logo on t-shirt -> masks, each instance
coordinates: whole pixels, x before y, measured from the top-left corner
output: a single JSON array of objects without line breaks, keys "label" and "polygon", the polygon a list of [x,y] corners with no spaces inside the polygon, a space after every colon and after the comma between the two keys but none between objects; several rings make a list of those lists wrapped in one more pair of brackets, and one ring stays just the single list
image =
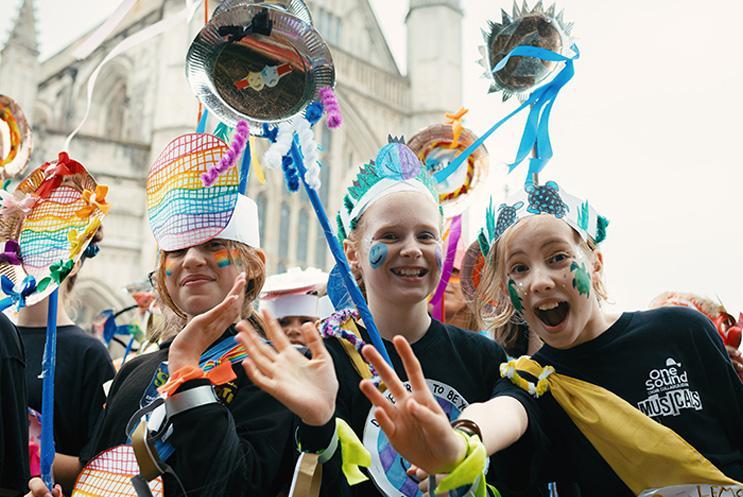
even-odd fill
[{"label": "logo on t-shirt", "polygon": [[[374,417],[372,408],[368,415],[363,436],[363,444],[370,452],[372,459],[370,473],[375,484],[387,497],[420,497],[424,494],[418,490],[418,483],[405,473],[411,464],[395,451]],[[450,421],[457,419],[468,403],[455,389],[443,383],[434,380],[426,379],[427,385]],[[450,492],[452,496],[459,496],[467,491],[468,487]],[[392,395],[386,390],[385,395],[390,401],[394,402]],[[409,382],[404,382],[405,388],[411,389]]]},{"label": "logo on t-shirt", "polygon": [[648,396],[645,400],[638,402],[638,407],[641,412],[650,417],[665,416],[677,416],[685,409],[703,410],[702,404],[699,392],[689,388],[688,374],[680,363],[669,357],[666,361],[665,367],[651,370],[645,383]]}]

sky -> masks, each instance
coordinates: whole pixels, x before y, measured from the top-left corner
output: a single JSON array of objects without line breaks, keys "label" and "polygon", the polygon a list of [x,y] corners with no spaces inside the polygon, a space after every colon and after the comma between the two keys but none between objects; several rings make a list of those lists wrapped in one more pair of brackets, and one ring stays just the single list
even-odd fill
[{"label": "sky", "polygon": [[[565,9],[565,19],[575,23],[573,34],[581,52],[574,77],[557,98],[551,121],[551,135],[555,156],[541,176],[542,181],[553,179],[569,192],[588,199],[611,223],[603,246],[606,283],[614,309],[625,310],[643,309],[654,296],[666,290],[691,291],[721,300],[732,314],[743,310],[743,243],[741,186],[743,182],[743,161],[736,151],[743,129],[738,119],[743,110],[739,95],[743,72],[742,60],[735,48],[739,43],[739,19],[743,18],[743,2],[726,2],[725,9],[695,0],[635,0],[613,1],[562,0],[557,6]],[[502,104],[500,94],[487,94],[488,81],[480,78],[478,45],[482,44],[480,30],[488,19],[500,19],[500,7],[511,9],[505,0],[463,0],[463,106],[470,108],[464,124],[479,135],[518,105],[512,99]],[[108,0],[35,0],[42,56],[46,58],[100,22],[119,2]],[[520,168],[507,176],[505,165],[513,159],[525,117],[519,115],[485,142],[490,154],[490,174],[482,194],[471,206],[471,239],[483,214],[490,192],[499,204],[505,185],[513,190],[522,186],[525,172]],[[407,0],[370,0],[402,72],[406,66],[404,18],[408,7]],[[0,43],[4,43],[18,0],[0,0],[4,14],[0,20]]]}]

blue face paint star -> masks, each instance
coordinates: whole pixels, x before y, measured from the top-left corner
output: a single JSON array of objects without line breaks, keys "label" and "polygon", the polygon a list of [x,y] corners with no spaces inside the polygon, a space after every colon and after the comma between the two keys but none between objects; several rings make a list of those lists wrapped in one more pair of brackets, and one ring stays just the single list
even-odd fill
[{"label": "blue face paint star", "polygon": [[375,269],[381,266],[384,262],[387,256],[388,250],[387,246],[382,243],[376,243],[370,248],[369,255],[369,260],[371,267]]}]

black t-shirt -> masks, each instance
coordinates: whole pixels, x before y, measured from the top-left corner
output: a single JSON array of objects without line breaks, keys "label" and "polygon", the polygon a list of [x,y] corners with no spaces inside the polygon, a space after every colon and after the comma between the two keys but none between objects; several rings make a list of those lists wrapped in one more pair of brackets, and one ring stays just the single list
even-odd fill
[{"label": "black t-shirt", "polygon": [[24,354],[23,347],[16,328],[8,318],[0,312],[0,497],[22,495],[26,492],[29,478],[28,435],[28,425],[26,403],[26,389],[24,381]]},{"label": "black t-shirt", "polygon": [[[469,404],[488,400],[496,383],[500,380],[499,365],[508,359],[501,347],[492,340],[475,332],[465,330],[433,320],[423,337],[411,346],[420,363],[425,376],[436,399],[450,418],[456,417]],[[337,465],[340,460],[340,448],[323,469],[323,496],[352,495],[356,497],[415,495],[415,484],[403,474],[410,465],[394,452],[373,417],[370,403],[359,388],[360,377],[338,339],[330,338],[324,342],[333,359],[339,383],[339,390],[336,402],[336,416],[346,420],[372,455],[371,479],[349,488]],[[335,421],[331,420],[327,426],[314,428],[300,424],[299,439],[307,451],[322,450],[328,445]],[[408,380],[402,363],[392,343],[385,340],[385,346],[391,358],[395,371],[403,381]],[[364,342],[371,343],[367,331],[360,327]]]},{"label": "black t-shirt", "polygon": [[[221,402],[204,405],[184,412],[173,417],[173,434],[169,440],[176,452],[166,461],[172,468],[191,497],[218,495],[259,497],[275,497],[281,488],[288,485],[295,456],[293,433],[294,416],[285,407],[251,383],[239,362],[232,366],[238,379],[216,388]],[[143,395],[151,384],[159,365],[168,359],[170,340],[160,345],[160,350],[137,357],[127,362],[114,379],[95,439],[83,451],[81,460],[84,464],[95,455],[107,449],[127,443],[126,426],[131,416],[139,409]],[[182,495],[180,487],[167,473],[164,477],[166,497]],[[185,382],[181,389],[210,383],[205,378]],[[232,328],[224,336],[235,332]]]},{"label": "black t-shirt", "polygon": [[[115,372],[108,352],[101,341],[74,325],[57,327],[57,340],[54,395],[54,435],[56,452],[68,455],[77,456],[93,434],[95,426],[105,401],[103,384],[113,378]],[[42,389],[43,381],[40,377],[46,338],[46,327],[18,327],[26,352],[26,384],[29,406],[38,412],[42,411]]]},{"label": "black t-shirt", "polygon": [[[653,419],[677,433],[730,478],[743,482],[743,384],[738,379],[713,324],[699,312],[681,308],[665,308],[644,312],[625,313],[607,330],[595,339],[568,350],[559,350],[546,345],[533,357],[541,366],[552,365],[559,373],[600,386],[612,392]],[[526,435],[512,447],[501,453],[504,463],[531,479],[577,485],[583,497],[602,495],[621,496],[633,495],[549,394],[537,400],[512,385],[502,384],[496,387],[495,396],[506,393],[519,399],[529,414],[529,427]]]}]

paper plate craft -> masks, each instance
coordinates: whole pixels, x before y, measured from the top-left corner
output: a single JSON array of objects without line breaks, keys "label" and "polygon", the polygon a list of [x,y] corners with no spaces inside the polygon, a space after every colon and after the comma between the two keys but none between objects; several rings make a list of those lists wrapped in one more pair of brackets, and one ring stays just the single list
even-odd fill
[{"label": "paper plate craft", "polygon": [[216,15],[236,4],[250,4],[255,6],[272,8],[280,10],[297,18],[308,24],[312,25],[313,23],[311,12],[304,0],[223,0],[216,8],[213,15]]},{"label": "paper plate craft", "polygon": [[323,39],[310,23],[293,14],[302,10],[297,0],[278,2],[258,2],[246,0],[232,2],[217,11],[192,42],[186,59],[186,72],[193,91],[202,103],[224,123],[232,126],[241,118],[253,123],[275,123],[290,119],[300,112],[313,100],[317,98],[321,89],[333,86],[335,77],[331,53]]},{"label": "paper plate craft", "polygon": [[304,270],[298,267],[289,268],[287,272],[270,276],[266,280],[260,296],[260,308],[268,310],[275,318],[279,319],[288,316],[305,316],[318,318],[328,314],[327,299],[323,299],[322,295],[328,278],[328,274],[316,268],[311,267]]},{"label": "paper plate craft", "polygon": [[[147,214],[149,223],[160,249],[168,251],[178,250],[201,244],[213,238],[221,238],[241,242],[255,248],[260,248],[257,207],[254,201],[238,192],[239,180],[237,166],[221,161],[230,152],[230,146],[219,138],[205,133],[189,133],[177,137],[166,146],[150,169],[147,179]],[[217,175],[209,186],[205,186],[203,178],[221,164],[226,166],[225,171]]]},{"label": "paper plate craft", "polygon": [[[132,446],[121,445],[102,452],[89,462],[78,476],[72,492],[72,497],[138,497],[138,494],[130,480],[139,474],[139,468]],[[158,477],[147,484],[153,497],[162,497],[164,494],[162,477]]]},{"label": "paper plate craft", "polygon": [[562,11],[555,15],[555,5],[544,10],[541,0],[530,10],[525,0],[521,7],[514,1],[512,16],[501,10],[501,23],[490,21],[487,30],[483,30],[485,46],[480,47],[482,58],[479,63],[485,70],[483,77],[491,80],[489,92],[503,91],[503,101],[514,95],[523,101],[530,92],[547,79],[558,66],[555,62],[532,57],[520,56],[512,57],[503,69],[495,71],[496,65],[517,46],[528,46],[539,47],[560,54],[571,45],[569,37],[573,25],[564,21]]},{"label": "paper plate craft", "polygon": [[18,185],[14,193],[5,195],[0,216],[0,240],[4,240],[4,252],[0,257],[0,270],[5,297],[0,303],[1,309],[14,305],[19,308],[39,302],[58,287],[84,252],[109,209],[106,199],[108,188],[104,185],[98,185],[82,164],[70,158],[65,152],[61,152],[57,160],[46,163],[36,169]]},{"label": "paper plate craft", "polygon": [[[484,145],[480,145],[477,149],[468,156],[455,171],[442,181],[436,183],[436,188],[439,194],[439,200],[447,219],[462,213],[466,209],[473,194],[484,182],[487,177],[489,164],[488,153]],[[454,138],[454,133],[451,125],[441,124],[435,124],[425,128],[414,135],[408,142],[409,146],[432,175],[446,168],[450,161],[470,146],[477,138],[471,130],[463,128],[455,145]]]},{"label": "paper plate craft", "polygon": [[565,192],[552,180],[542,185],[528,184],[524,189],[510,196],[495,209],[492,200],[486,212],[486,221],[478,236],[477,240],[470,245],[463,258],[461,273],[461,287],[468,301],[475,301],[485,260],[494,244],[507,229],[526,217],[543,214],[548,214],[564,221],[580,234],[583,239],[595,245],[599,244],[605,239],[608,220],[597,213],[589,203]]},{"label": "paper plate craft", "polygon": [[32,146],[31,128],[20,106],[12,98],[0,94],[0,168],[2,178],[10,178],[22,174],[30,158]]}]

